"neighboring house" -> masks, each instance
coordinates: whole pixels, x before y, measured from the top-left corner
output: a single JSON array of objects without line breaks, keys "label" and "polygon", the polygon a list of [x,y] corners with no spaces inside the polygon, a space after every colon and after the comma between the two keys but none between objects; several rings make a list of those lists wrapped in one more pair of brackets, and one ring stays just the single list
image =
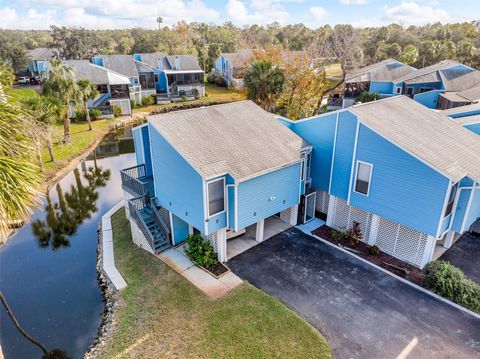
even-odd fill
[{"label": "neighboring house", "polygon": [[[134,241],[149,252],[157,253],[171,246],[181,244],[189,233],[198,233],[212,242],[220,261],[227,261],[227,238],[242,232],[246,227],[255,226],[255,241],[262,242],[266,229],[265,219],[278,214],[284,221],[293,225],[297,223],[298,207],[308,179],[308,156],[312,147],[275,119],[274,115],[265,111],[249,100],[234,103],[174,112],[148,117],[148,123],[134,129],[134,138],[137,166],[122,171],[121,175]],[[314,217],[314,203],[309,201],[308,213]]]},{"label": "neighboring house", "polygon": [[230,53],[222,53],[217,59],[214,64],[214,71],[219,74],[225,79],[227,86],[231,87],[237,90],[243,89],[244,85],[243,78],[245,70],[255,57],[254,55],[254,51],[250,49],[243,49],[236,52]]},{"label": "neighboring house", "polygon": [[48,77],[48,64],[51,59],[55,58],[56,55],[54,50],[49,48],[35,48],[27,51],[27,55],[31,61],[28,64],[28,69],[30,76],[39,76],[42,80]]},{"label": "neighboring house", "polygon": [[480,103],[473,104],[467,105],[461,107],[457,107],[442,111],[441,113],[451,118],[453,121],[467,129],[479,135],[480,135]]},{"label": "neighboring house", "polygon": [[381,98],[391,96],[395,94],[394,87],[394,80],[399,77],[415,73],[416,69],[393,59],[388,59],[353,71],[346,74],[345,79],[345,89],[343,95],[343,103],[331,103],[328,109],[346,108],[354,104],[358,96],[363,92],[378,93]]},{"label": "neighboring house", "polygon": [[[150,67],[154,71],[156,91],[160,94],[166,95],[164,99],[177,101],[182,99],[182,96],[192,99],[196,96],[195,91],[201,97],[205,96],[204,72],[199,65],[197,57],[190,55],[167,55],[160,53],[145,53],[141,54],[134,54],[133,57],[137,63]],[[162,95],[157,98],[162,98]]]},{"label": "neighboring house", "polygon": [[[480,83],[473,85],[477,87],[470,88],[466,90],[454,92],[443,92],[438,95],[437,108],[443,110],[469,105],[480,101]],[[476,76],[480,71],[474,71]]]},{"label": "neighboring house", "polygon": [[65,66],[72,68],[76,79],[86,79],[96,85],[98,93],[96,98],[89,101],[88,106],[90,109],[95,108],[101,111],[103,118],[113,118],[113,106],[120,106],[123,115],[131,115],[130,94],[129,95],[130,82],[129,78],[112,70],[91,63],[87,60],[64,60]]},{"label": "neighboring house", "polygon": [[125,76],[129,78],[130,83],[129,90],[130,98],[136,102],[134,103],[140,103],[143,97],[151,96],[156,94],[154,83],[154,72],[152,68],[137,63],[132,55],[114,54],[110,55],[98,55],[93,57],[92,62],[93,64],[107,68]]},{"label": "neighboring house", "polygon": [[480,215],[480,138],[443,115],[431,110],[403,95],[354,106],[347,109],[297,121],[279,120],[313,146],[311,165],[311,187],[316,190],[317,211],[327,215],[327,225],[339,229],[349,229],[355,220],[360,224],[364,241],[377,246],[383,251],[421,268],[434,258],[436,246],[450,247],[454,239],[466,231]]}]

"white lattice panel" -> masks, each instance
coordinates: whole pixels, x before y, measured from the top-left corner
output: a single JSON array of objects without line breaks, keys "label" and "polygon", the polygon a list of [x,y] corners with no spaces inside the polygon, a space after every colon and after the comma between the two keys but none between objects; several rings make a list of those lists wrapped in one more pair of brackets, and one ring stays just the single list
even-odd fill
[{"label": "white lattice panel", "polygon": [[372,214],[368,212],[362,210],[348,205],[346,201],[335,197],[332,226],[337,229],[343,230],[347,230],[353,226],[353,222],[358,222],[360,225],[362,236],[362,241],[368,241],[369,237],[372,220]]},{"label": "white lattice panel", "polygon": [[285,222],[288,223],[290,223],[291,213],[291,208],[289,208],[281,212],[280,213],[280,219]]},{"label": "white lattice panel", "polygon": [[218,253],[218,245],[217,232],[213,232],[206,236],[204,236],[204,239],[210,241],[214,249],[214,251]]},{"label": "white lattice panel", "polygon": [[316,210],[322,213],[327,214],[328,210],[329,200],[330,197],[328,193],[320,190],[316,190]]},{"label": "white lattice panel", "polygon": [[167,210],[163,207],[161,207],[158,211],[164,222],[170,231],[171,231],[170,224],[170,220],[169,211]]},{"label": "white lattice panel", "polygon": [[132,239],[135,244],[141,248],[153,254],[154,254],[154,252],[147,240],[140,229],[134,221],[130,219],[130,220]]}]

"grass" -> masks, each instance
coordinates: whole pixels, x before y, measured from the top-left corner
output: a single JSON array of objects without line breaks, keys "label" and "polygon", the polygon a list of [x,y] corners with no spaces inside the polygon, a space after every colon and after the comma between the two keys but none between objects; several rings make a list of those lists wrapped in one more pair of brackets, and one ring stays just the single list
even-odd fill
[{"label": "grass", "polygon": [[[244,93],[237,91],[230,90],[230,89],[205,82],[205,88],[206,96],[196,100],[190,101],[187,103],[205,103],[207,104],[213,102],[233,102],[243,100],[246,98]],[[180,103],[167,103],[169,104],[155,105],[144,107],[136,108],[132,111],[135,113],[142,112],[149,112],[154,110],[158,108],[175,106]]]},{"label": "grass", "polygon": [[122,209],[112,217],[115,257],[116,264],[129,286],[120,293],[119,305],[116,310],[116,328],[100,351],[99,358],[270,358],[331,358],[329,346],[320,333],[274,298],[246,283],[235,289],[217,301],[211,301],[201,292],[182,277],[151,255],[132,243],[129,224]]},{"label": "grass", "polygon": [[63,136],[63,124],[61,123],[55,125],[54,131],[57,141],[54,141],[54,148],[55,162],[51,162],[49,157],[47,148],[42,148],[42,158],[47,177],[66,165],[73,158],[82,153],[96,141],[107,133],[109,125],[114,123],[115,119],[110,119],[106,120],[98,120],[92,122],[93,130],[89,131],[87,122],[79,122],[81,123],[72,122],[70,127],[71,135],[71,142],[67,144],[62,142]]},{"label": "grass", "polygon": [[39,95],[35,90],[26,88],[28,89],[11,89],[8,93],[12,98],[19,99],[23,97],[30,97],[39,96]]}]

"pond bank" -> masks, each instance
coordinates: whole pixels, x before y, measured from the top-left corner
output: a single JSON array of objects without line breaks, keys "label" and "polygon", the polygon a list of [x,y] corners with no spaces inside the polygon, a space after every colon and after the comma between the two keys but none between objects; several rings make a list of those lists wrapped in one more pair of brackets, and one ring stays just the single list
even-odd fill
[{"label": "pond bank", "polygon": [[113,330],[98,348],[95,356],[99,358],[126,357],[191,357],[200,358],[223,357],[238,358],[255,357],[324,358],[331,358],[330,349],[324,337],[310,325],[275,299],[250,285],[245,283],[234,289],[218,300],[211,300],[195,287],[152,255],[141,249],[132,242],[129,223],[123,211],[119,211],[112,216],[113,241],[116,265],[129,285],[118,294],[118,300],[114,307]]}]

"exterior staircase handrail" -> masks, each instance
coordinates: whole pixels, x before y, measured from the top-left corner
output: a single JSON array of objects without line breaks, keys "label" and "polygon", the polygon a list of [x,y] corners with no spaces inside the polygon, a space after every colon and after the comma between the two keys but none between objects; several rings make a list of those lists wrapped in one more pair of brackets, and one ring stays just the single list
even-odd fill
[{"label": "exterior staircase handrail", "polygon": [[141,231],[145,237],[154,252],[155,250],[155,240],[147,225],[141,215],[140,210],[144,208],[146,204],[145,196],[141,196],[128,200],[128,203],[130,216],[138,226]]},{"label": "exterior staircase handrail", "polygon": [[155,222],[159,228],[163,229],[164,234],[165,238],[169,238],[170,233],[170,229],[168,227],[165,223],[162,217],[157,208],[156,203],[156,197],[151,197],[150,200],[151,207],[154,213],[153,217]]}]

